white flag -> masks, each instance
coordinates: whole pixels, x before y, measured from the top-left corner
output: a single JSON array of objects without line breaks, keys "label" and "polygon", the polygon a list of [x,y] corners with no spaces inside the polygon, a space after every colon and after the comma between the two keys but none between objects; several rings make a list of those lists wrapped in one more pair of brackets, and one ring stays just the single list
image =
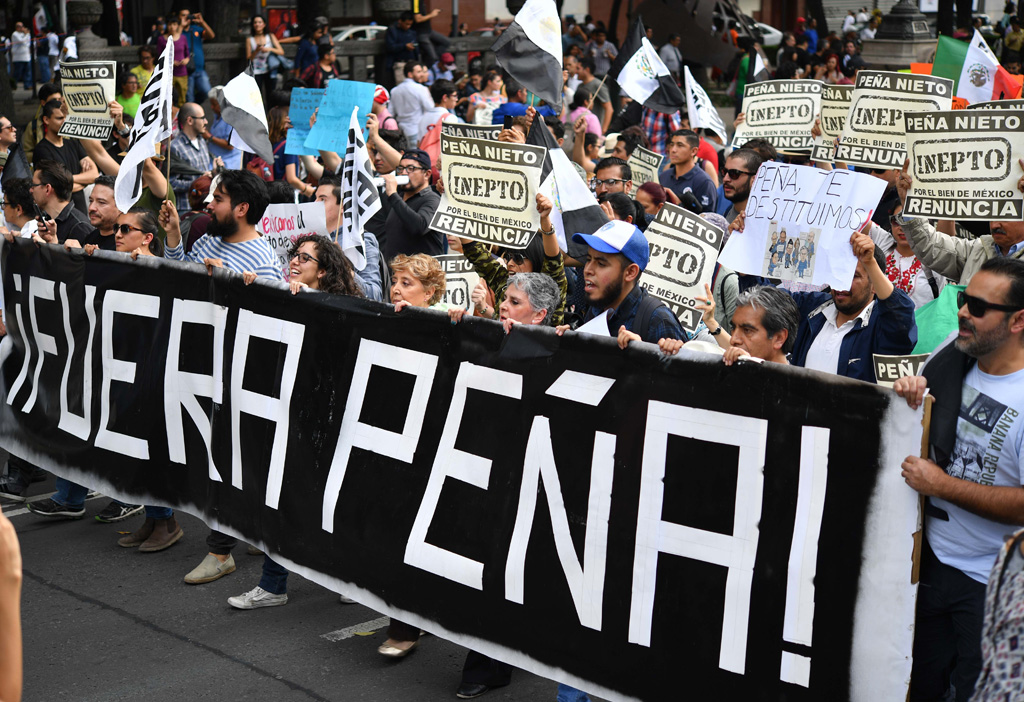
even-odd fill
[{"label": "white flag", "polygon": [[688,66],[684,66],[684,81],[690,127],[694,129],[701,128],[708,129],[712,131],[724,140],[728,137],[726,127],[717,110],[706,93],[690,72]]},{"label": "white flag", "polygon": [[336,239],[356,270],[363,270],[366,266],[363,232],[366,224],[372,216],[378,212],[382,205],[380,194],[373,182],[373,173],[370,160],[358,118],[359,107],[353,108],[348,137],[348,144],[340,172],[342,179],[341,188],[342,198],[341,221],[337,223],[328,222],[328,227],[339,224]]},{"label": "white flag", "polygon": [[994,92],[995,78],[1000,67],[1000,63],[978,30],[974,29],[974,35],[964,58],[963,67],[957,83],[957,96],[966,100],[971,104],[979,102],[990,101],[999,97]]},{"label": "white flag", "polygon": [[[174,51],[173,42],[168,42],[167,46],[155,64],[152,75],[142,96],[135,120],[128,138],[129,142],[127,153],[120,167],[115,183],[115,202],[120,212],[127,212],[141,197],[143,188],[142,175],[145,160],[157,155],[156,144],[172,134],[172,103]],[[164,157],[170,158],[169,149]]]}]

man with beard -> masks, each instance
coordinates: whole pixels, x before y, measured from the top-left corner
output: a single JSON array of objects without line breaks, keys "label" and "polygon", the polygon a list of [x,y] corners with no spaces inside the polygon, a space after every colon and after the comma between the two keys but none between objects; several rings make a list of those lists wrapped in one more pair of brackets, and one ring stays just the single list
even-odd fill
[{"label": "man with beard", "polygon": [[[970,700],[977,681],[982,690],[1013,682],[1000,673],[1020,656],[1013,642],[1004,636],[1005,646],[986,646],[996,661],[986,660],[981,682],[983,615],[987,581],[1000,582],[1002,574],[992,568],[1007,534],[1024,525],[1024,299],[1024,261],[999,256],[985,261],[958,297],[959,330],[954,339],[933,353],[919,376],[899,379],[893,389],[915,409],[922,403],[926,387],[934,398],[929,431],[929,459],[909,455],[901,465],[906,483],[927,499],[910,691],[910,700],[953,699],[946,693],[952,684],[957,702]],[[985,635],[1000,636],[1004,622],[985,622]],[[982,695],[980,699],[1017,699],[1004,693]]]},{"label": "man with beard", "polygon": [[[382,210],[386,212],[380,243],[386,260],[390,261],[399,254],[412,255],[419,253],[438,255],[444,253],[445,239],[442,233],[429,229],[430,222],[440,202],[440,195],[430,187],[431,160],[427,153],[418,149],[409,149],[403,154],[399,166],[391,173],[383,175],[384,185],[384,195]],[[395,175],[408,175],[408,182],[402,185],[397,184]]]},{"label": "man with beard", "polygon": [[[208,207],[211,218],[205,234],[195,243],[188,255],[183,248],[177,209],[168,199],[164,201],[160,214],[161,223],[167,233],[165,258],[198,263],[206,266],[211,275],[213,267],[223,267],[245,275],[249,279],[255,276],[266,277],[283,282],[283,274],[278,264],[276,252],[255,227],[270,202],[265,182],[254,174],[240,170],[229,170],[219,174],[219,182],[213,190],[213,198]],[[186,584],[198,584],[211,582],[234,571],[235,565],[231,552],[238,539],[212,530],[206,539],[210,552],[199,565],[184,577]]]},{"label": "man with beard", "polygon": [[750,192],[752,181],[763,161],[762,157],[757,152],[750,149],[743,148],[732,152],[726,160],[722,182],[723,196],[732,204],[724,215],[727,221],[731,223],[740,212],[744,212]]},{"label": "man with beard", "polygon": [[844,291],[800,292],[792,294],[802,316],[791,361],[795,365],[875,383],[872,354],[905,355],[912,351],[917,339],[913,301],[903,292],[895,288],[883,271],[884,259],[868,235],[856,231],[849,240],[858,261],[850,289]]},{"label": "man with beard", "polygon": [[116,206],[114,194],[115,177],[106,175],[98,176],[89,198],[88,215],[89,221],[95,228],[92,233],[81,240],[69,239],[65,241],[65,248],[80,248],[86,245],[94,245],[103,250],[111,251],[115,250],[115,237],[117,224],[120,213]]}]

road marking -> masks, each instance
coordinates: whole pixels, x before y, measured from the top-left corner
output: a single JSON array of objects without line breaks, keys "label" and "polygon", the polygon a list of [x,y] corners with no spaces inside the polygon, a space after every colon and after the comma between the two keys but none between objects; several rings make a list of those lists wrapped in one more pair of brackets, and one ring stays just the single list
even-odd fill
[{"label": "road marking", "polygon": [[362,633],[371,633],[388,625],[390,621],[390,617],[382,617],[377,619],[341,629],[321,635],[321,638],[334,642],[340,641]]},{"label": "road marking", "polygon": [[[11,518],[25,514],[30,513],[30,510],[26,507],[8,510],[6,508],[3,513],[6,517]],[[51,497],[57,492],[53,492],[34,496],[31,498],[26,499],[24,503],[12,503],[11,506],[40,501]],[[86,498],[86,502],[103,497],[100,493]]]}]

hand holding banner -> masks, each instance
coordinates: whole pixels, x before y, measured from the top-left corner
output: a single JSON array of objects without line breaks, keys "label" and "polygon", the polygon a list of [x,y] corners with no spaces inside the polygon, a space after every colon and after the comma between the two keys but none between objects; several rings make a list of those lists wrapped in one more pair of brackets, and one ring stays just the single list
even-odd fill
[{"label": "hand holding banner", "polygon": [[272,204],[267,207],[263,216],[257,224],[257,228],[275,250],[286,282],[290,279],[290,263],[288,254],[297,238],[304,235],[313,234],[327,235],[327,229],[324,202]]},{"label": "hand holding banner", "polygon": [[813,161],[830,163],[834,161],[835,150],[834,141],[840,137],[844,128],[854,88],[852,85],[824,85],[822,93],[820,119],[821,138],[815,142],[811,157]]}]

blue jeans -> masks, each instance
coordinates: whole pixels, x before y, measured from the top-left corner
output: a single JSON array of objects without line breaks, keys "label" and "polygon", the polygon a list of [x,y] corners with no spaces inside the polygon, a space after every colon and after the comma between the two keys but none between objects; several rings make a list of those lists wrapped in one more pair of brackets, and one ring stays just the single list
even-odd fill
[{"label": "blue jeans", "polygon": [[174,514],[172,508],[162,507],[147,506],[145,508],[145,517],[157,520],[165,520],[171,518]]},{"label": "blue jeans", "polygon": [[582,691],[565,684],[559,683],[556,698],[557,702],[590,702],[588,695]]},{"label": "blue jeans", "polygon": [[26,88],[31,84],[31,62],[26,61],[24,62],[13,62],[13,73],[12,77],[15,83],[22,82]]},{"label": "blue jeans", "polygon": [[190,102],[201,103],[206,100],[211,89],[210,78],[204,69],[197,68],[192,74],[188,76],[187,101]]},{"label": "blue jeans", "polygon": [[266,555],[264,557],[262,576],[258,586],[273,594],[285,594],[287,591],[287,580],[289,572]]},{"label": "blue jeans", "polygon": [[42,83],[49,82],[51,77],[50,64],[49,55],[43,55],[38,57],[39,69],[39,82]]},{"label": "blue jeans", "polygon": [[56,502],[65,507],[78,509],[84,507],[84,502],[89,490],[88,488],[74,483],[68,480],[58,477],[56,480],[56,493],[52,499]]}]

